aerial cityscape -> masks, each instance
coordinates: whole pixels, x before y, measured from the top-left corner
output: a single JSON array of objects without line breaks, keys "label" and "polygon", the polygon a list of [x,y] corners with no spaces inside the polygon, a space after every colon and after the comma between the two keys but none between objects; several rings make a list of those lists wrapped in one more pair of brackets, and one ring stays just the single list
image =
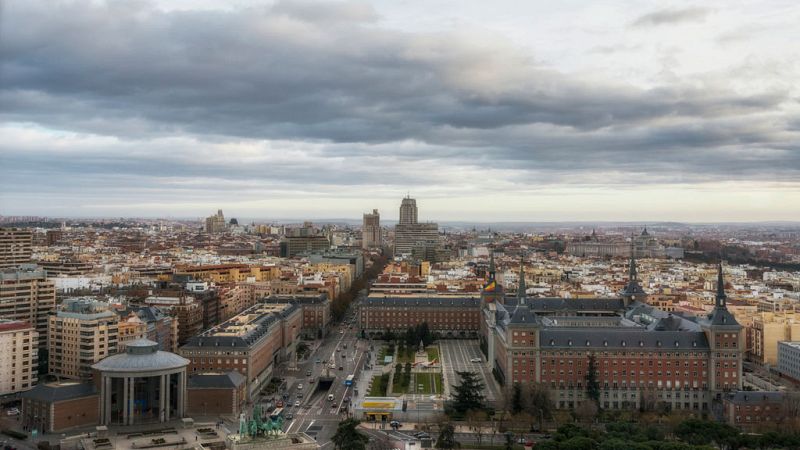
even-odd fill
[{"label": "aerial cityscape", "polygon": [[272,450],[291,449],[382,450],[454,449],[527,450],[719,450],[800,448],[800,250],[800,47],[800,6],[790,2],[483,2],[307,1],[35,0],[0,4],[0,290],[0,450]]}]

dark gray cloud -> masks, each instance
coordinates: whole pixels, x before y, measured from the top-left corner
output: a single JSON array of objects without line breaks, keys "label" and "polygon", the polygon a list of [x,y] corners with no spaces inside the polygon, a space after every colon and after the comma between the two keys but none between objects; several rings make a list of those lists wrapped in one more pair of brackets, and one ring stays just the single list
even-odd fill
[{"label": "dark gray cloud", "polygon": [[[56,190],[97,191],[117,180],[136,192],[200,192],[188,179],[216,180],[220,190],[277,189],[288,186],[350,187],[427,185],[457,183],[443,175],[447,168],[492,168],[509,171],[521,183],[578,183],[609,175],[608,183],[697,182],[737,178],[755,180],[796,180],[800,171],[797,122],[784,108],[797,103],[785,89],[767,87],[745,94],[710,80],[689,79],[646,88],[597,77],[567,74],[544,66],[511,43],[474,36],[471,40],[455,32],[415,33],[381,27],[379,15],[367,3],[314,3],[279,2],[273,6],[231,11],[162,11],[145,2],[76,3],[68,2],[16,2],[5,7],[0,37],[0,121],[108,137],[113,140],[78,144],[70,153],[41,141],[24,145],[10,138],[0,143],[6,169],[0,188],[22,192],[25,179]],[[654,12],[637,18],[635,26],[656,25],[702,19],[709,12],[700,8]],[[249,151],[233,151],[229,160],[221,156],[229,145],[245,145],[264,158],[246,159]],[[276,147],[260,146],[263,141],[277,142]],[[297,159],[286,157],[286,152],[297,151]]]},{"label": "dark gray cloud", "polygon": [[690,7],[692,8],[674,9],[665,9],[648,13],[641,16],[632,22],[633,27],[653,26],[702,21],[712,12],[708,9],[699,7]]}]

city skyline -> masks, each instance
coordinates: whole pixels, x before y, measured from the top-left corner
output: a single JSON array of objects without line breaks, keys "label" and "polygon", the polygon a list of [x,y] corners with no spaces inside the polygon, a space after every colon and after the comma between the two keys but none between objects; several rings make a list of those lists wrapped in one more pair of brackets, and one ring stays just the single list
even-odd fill
[{"label": "city skyline", "polygon": [[389,223],[396,219],[398,201],[409,192],[425,211],[423,221],[628,221],[735,222],[790,221],[800,219],[800,114],[796,39],[800,8],[792,2],[762,2],[757,4],[625,2],[548,5],[457,3],[239,1],[226,4],[161,0],[148,2],[16,2],[4,6],[2,22],[0,37],[3,70],[0,154],[0,214],[66,217],[204,217],[219,207],[239,217],[356,218],[376,208]]}]

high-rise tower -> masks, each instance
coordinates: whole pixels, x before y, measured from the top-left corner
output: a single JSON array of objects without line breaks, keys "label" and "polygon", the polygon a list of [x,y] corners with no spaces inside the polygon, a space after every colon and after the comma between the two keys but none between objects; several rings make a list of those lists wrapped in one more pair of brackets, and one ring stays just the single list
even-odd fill
[{"label": "high-rise tower", "polygon": [[408,197],[408,196],[402,200],[400,208],[399,224],[405,225],[410,224],[418,224],[418,212],[415,199]]},{"label": "high-rise tower", "polygon": [[363,215],[362,236],[362,247],[365,249],[380,247],[382,242],[381,236],[380,217],[379,213],[377,209],[373,209],[372,213],[366,213]]}]

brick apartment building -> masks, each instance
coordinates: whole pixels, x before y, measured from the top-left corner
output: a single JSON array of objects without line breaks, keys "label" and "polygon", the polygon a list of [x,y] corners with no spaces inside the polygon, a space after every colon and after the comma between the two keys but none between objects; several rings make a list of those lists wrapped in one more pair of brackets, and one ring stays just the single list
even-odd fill
[{"label": "brick apartment building", "polygon": [[383,332],[387,329],[396,330],[404,330],[422,323],[427,322],[432,332],[437,333],[444,337],[454,338],[461,337],[477,337],[481,318],[480,304],[482,299],[475,297],[424,296],[367,297],[359,309],[359,328],[370,334],[378,334]]},{"label": "brick apartment building", "polygon": [[298,338],[302,328],[303,317],[302,308],[296,304],[276,304],[260,303],[246,310],[234,317],[189,339],[179,350],[180,355],[190,360],[187,371],[191,375],[203,373],[237,371],[246,378],[248,399],[252,397],[271,378],[274,367],[279,361],[287,361],[293,356]]}]

